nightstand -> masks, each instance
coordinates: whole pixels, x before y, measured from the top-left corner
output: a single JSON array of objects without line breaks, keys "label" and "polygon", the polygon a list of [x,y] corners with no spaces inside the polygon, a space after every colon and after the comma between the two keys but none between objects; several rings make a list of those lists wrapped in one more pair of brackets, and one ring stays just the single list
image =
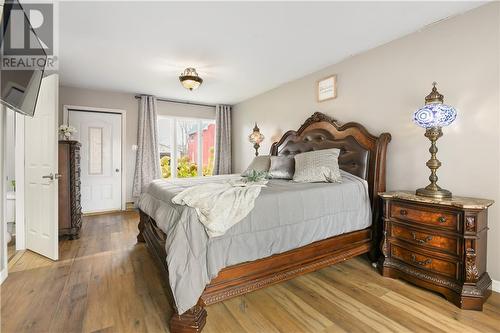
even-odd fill
[{"label": "nightstand", "polygon": [[382,254],[378,264],[379,271],[385,277],[403,279],[419,286],[442,294],[451,302],[463,309],[482,310],[483,304],[491,293],[491,280],[486,270],[487,256],[487,208],[493,204],[492,200],[458,197],[440,200],[418,196],[411,192],[398,192],[378,193],[384,202],[384,228],[381,246]]}]

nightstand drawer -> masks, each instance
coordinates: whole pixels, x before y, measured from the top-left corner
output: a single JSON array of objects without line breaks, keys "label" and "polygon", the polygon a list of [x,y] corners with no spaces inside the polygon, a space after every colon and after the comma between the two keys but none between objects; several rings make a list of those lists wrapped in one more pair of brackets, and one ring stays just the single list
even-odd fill
[{"label": "nightstand drawer", "polygon": [[398,225],[393,222],[391,225],[391,235],[392,237],[407,241],[424,247],[433,248],[439,249],[458,256],[458,246],[459,242],[457,237],[446,237],[444,236],[408,228],[402,225]]},{"label": "nightstand drawer", "polygon": [[404,248],[397,246],[393,244],[391,247],[391,254],[393,258],[397,259],[414,266],[447,276],[456,279],[458,276],[458,263],[444,260],[436,258],[432,256],[420,254]]},{"label": "nightstand drawer", "polygon": [[422,224],[429,226],[434,226],[446,228],[452,230],[457,231],[457,227],[458,215],[450,212],[433,210],[429,208],[416,207],[392,202],[390,210],[390,217],[399,219],[400,220],[409,221]]}]

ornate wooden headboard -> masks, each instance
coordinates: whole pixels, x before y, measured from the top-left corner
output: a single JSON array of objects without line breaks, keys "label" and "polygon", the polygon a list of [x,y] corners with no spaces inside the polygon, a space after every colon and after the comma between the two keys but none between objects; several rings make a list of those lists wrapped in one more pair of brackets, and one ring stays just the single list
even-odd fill
[{"label": "ornate wooden headboard", "polygon": [[381,204],[377,193],[385,191],[386,181],[386,154],[387,146],[392,136],[388,133],[383,133],[378,137],[371,134],[360,124],[352,122],[341,125],[334,119],[320,112],[316,112],[304,122],[297,131],[291,130],[285,133],[280,140],[272,144],[270,154],[275,156],[280,155],[293,155],[308,151],[332,148],[339,148],[341,152],[339,158],[339,168],[367,180],[369,187],[369,193],[372,206],[372,211],[375,223],[381,212]]}]

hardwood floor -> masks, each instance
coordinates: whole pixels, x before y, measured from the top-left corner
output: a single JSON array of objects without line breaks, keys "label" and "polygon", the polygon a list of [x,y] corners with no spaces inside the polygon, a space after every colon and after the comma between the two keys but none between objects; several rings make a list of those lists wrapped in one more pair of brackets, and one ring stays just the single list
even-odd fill
[{"label": "hardwood floor", "polygon": [[15,256],[16,252],[15,236],[12,236],[12,238],[11,242],[8,243],[7,248],[7,260],[9,261]]},{"label": "hardwood floor", "polygon": [[[138,214],[130,212],[106,215],[85,217],[80,240],[60,242],[60,261],[55,262],[30,252],[18,253],[9,263],[9,276],[1,288],[1,332],[168,332],[167,319],[170,311],[163,284],[144,244],[136,244]],[[423,290],[400,281],[382,278],[365,259],[357,258],[313,273],[208,307],[208,321],[203,333],[235,332],[407,332],[500,332],[500,294],[494,292],[485,305],[483,312],[460,310],[440,296]]]}]

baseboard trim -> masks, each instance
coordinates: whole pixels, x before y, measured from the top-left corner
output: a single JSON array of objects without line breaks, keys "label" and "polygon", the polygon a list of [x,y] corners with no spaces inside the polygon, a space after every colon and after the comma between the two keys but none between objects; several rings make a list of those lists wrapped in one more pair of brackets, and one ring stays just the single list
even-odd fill
[{"label": "baseboard trim", "polygon": [[4,268],[4,269],[0,271],[0,284],[2,284],[5,280],[6,279],[8,274],[7,273],[7,268]]},{"label": "baseboard trim", "polygon": [[128,211],[132,210],[136,210],[136,207],[134,202],[126,202],[126,210]]},{"label": "baseboard trim", "polygon": [[493,291],[498,292],[500,293],[500,281],[494,280],[492,280],[492,289]]},{"label": "baseboard trim", "polygon": [[113,214],[118,213],[123,211],[121,210],[109,210],[109,211],[91,212],[86,213],[82,213],[82,216],[85,217],[97,216],[100,215]]}]

